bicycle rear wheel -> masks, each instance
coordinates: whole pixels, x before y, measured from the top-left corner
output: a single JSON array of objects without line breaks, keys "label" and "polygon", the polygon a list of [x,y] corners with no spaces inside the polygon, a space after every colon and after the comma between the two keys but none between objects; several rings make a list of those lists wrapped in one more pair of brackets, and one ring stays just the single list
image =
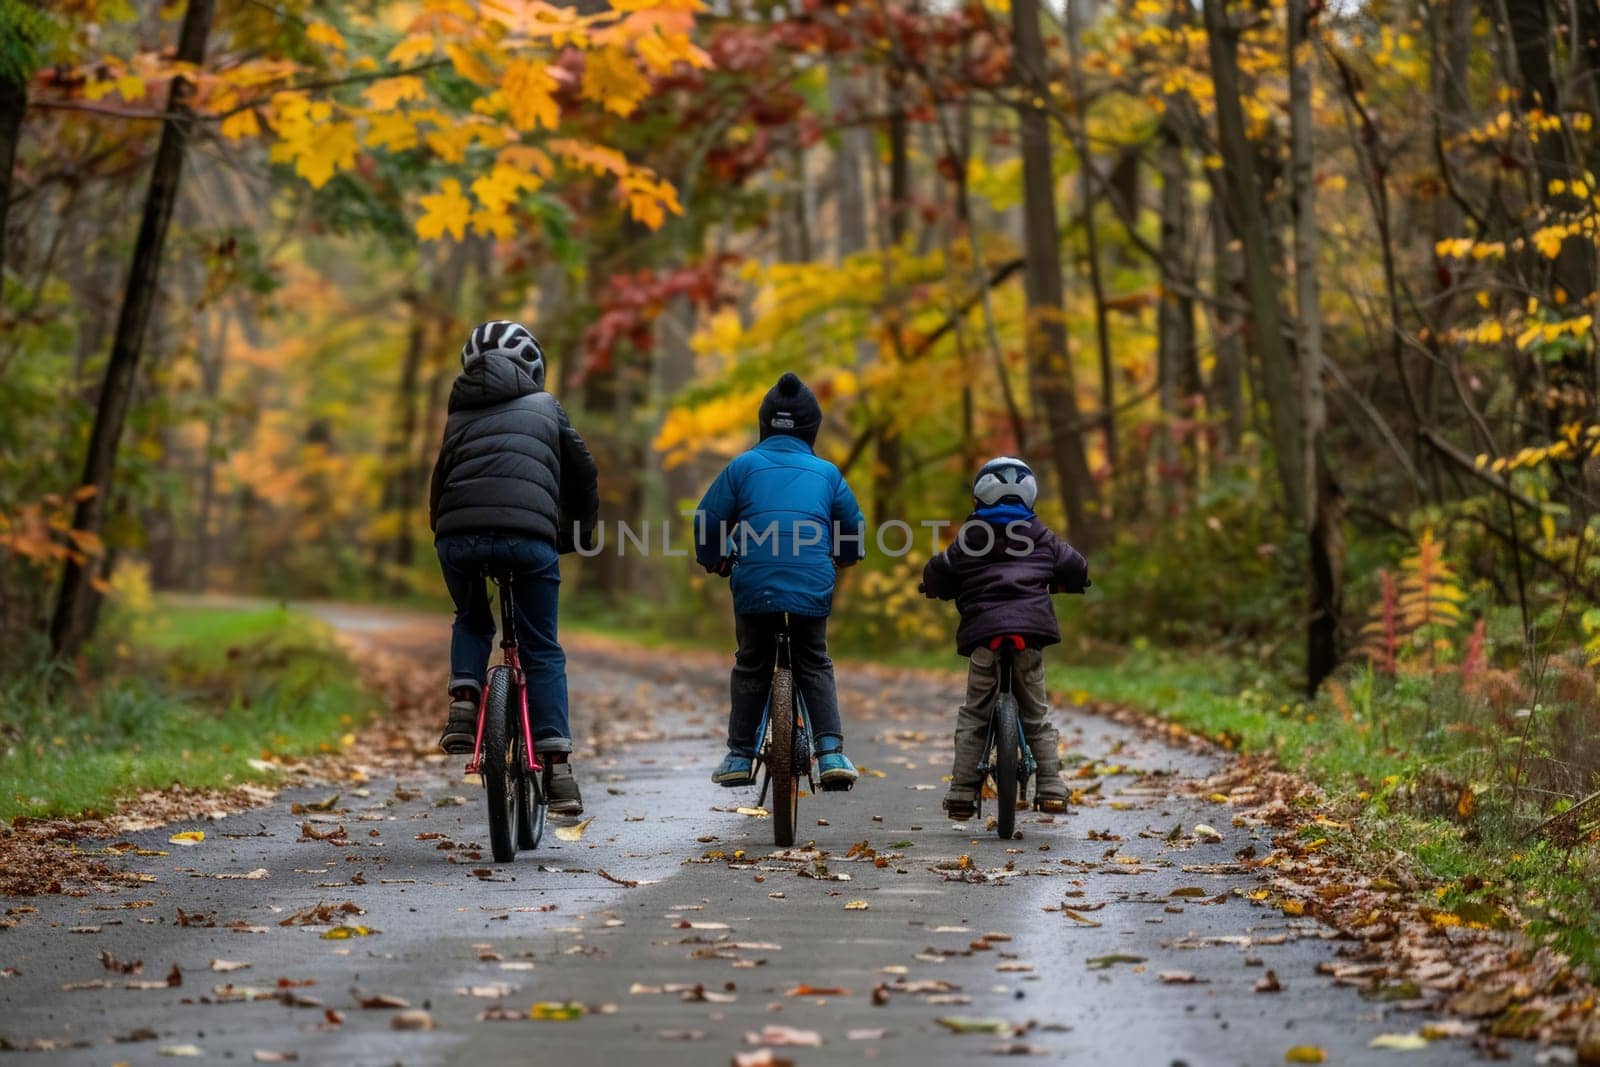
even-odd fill
[{"label": "bicycle rear wheel", "polygon": [[772,815],[775,843],[782,848],[794,844],[797,819],[799,786],[794,764],[794,750],[796,715],[792,671],[787,668],[779,668],[774,673],[770,699],[768,768],[772,789]]},{"label": "bicycle rear wheel", "polygon": [[1009,691],[1000,693],[995,711],[995,751],[994,774],[997,797],[997,831],[1002,840],[1012,839],[1015,829],[1015,818],[1018,796],[1018,769],[1020,745],[1018,707],[1015,697]]},{"label": "bicycle rear wheel", "polygon": [[518,834],[518,779],[522,777],[509,734],[513,717],[511,707],[511,672],[506,669],[495,669],[490,672],[483,737],[483,757],[479,769],[486,791],[491,849],[495,863],[509,863],[514,859]]},{"label": "bicycle rear wheel", "polygon": [[518,772],[516,795],[518,812],[516,845],[519,850],[530,850],[538,847],[545,827],[548,802],[541,775],[526,773],[520,720],[514,724],[513,763]]}]

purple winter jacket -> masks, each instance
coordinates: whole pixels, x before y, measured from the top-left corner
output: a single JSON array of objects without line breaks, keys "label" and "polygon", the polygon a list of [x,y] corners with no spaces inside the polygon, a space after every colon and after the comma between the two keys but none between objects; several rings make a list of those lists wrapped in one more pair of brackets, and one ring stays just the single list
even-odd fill
[{"label": "purple winter jacket", "polygon": [[1034,516],[1007,521],[985,519],[973,513],[947,549],[933,556],[924,568],[923,591],[930,597],[955,600],[961,617],[957,633],[958,653],[965,656],[997,636],[1019,634],[1034,648],[1060,643],[1060,633],[1051,598],[1052,589],[1079,594],[1088,588],[1088,567],[1085,558]]}]

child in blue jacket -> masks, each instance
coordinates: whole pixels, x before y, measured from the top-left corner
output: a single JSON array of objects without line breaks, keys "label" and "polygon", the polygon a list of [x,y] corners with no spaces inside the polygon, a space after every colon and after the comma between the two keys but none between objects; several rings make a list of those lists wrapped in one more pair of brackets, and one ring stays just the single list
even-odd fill
[{"label": "child in blue jacket", "polygon": [[865,518],[839,468],[814,454],[813,447],[822,420],[816,397],[794,373],[785,373],[763,399],[758,415],[760,443],[731,461],[707,490],[696,514],[696,560],[709,571],[731,577],[738,647],[732,672],[727,754],[711,780],[728,788],[752,784],[759,725],[773,677],[777,630],[787,616],[796,683],[811,718],[822,784],[831,789],[849,789],[858,773],[844,753],[835,679],[825,637],[837,566],[849,566],[863,558]]}]

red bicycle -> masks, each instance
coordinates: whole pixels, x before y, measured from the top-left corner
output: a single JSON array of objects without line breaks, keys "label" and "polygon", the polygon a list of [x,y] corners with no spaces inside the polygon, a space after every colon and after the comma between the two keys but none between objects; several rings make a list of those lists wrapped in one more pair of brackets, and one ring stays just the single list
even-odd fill
[{"label": "red bicycle", "polygon": [[515,628],[513,581],[509,574],[488,574],[499,589],[503,662],[490,668],[480,703],[473,754],[466,767],[466,774],[478,774],[484,785],[488,807],[491,849],[495,863],[510,863],[519,849],[528,850],[538,847],[545,826],[548,802],[543,767],[533,741],[525,673],[521,669]]}]

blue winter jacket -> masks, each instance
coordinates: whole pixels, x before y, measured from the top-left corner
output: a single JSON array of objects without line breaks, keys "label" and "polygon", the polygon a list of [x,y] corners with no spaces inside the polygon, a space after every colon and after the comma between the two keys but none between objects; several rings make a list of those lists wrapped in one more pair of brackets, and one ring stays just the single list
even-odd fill
[{"label": "blue winter jacket", "polygon": [[794,436],[774,435],[732,460],[711,485],[699,505],[695,527],[697,562],[709,568],[731,554],[738,559],[731,576],[735,611],[740,614],[782,612],[815,617],[830,615],[835,579],[834,560],[842,564],[858,561],[864,554],[865,522],[854,495],[837,466],[815,455],[808,444]]}]

